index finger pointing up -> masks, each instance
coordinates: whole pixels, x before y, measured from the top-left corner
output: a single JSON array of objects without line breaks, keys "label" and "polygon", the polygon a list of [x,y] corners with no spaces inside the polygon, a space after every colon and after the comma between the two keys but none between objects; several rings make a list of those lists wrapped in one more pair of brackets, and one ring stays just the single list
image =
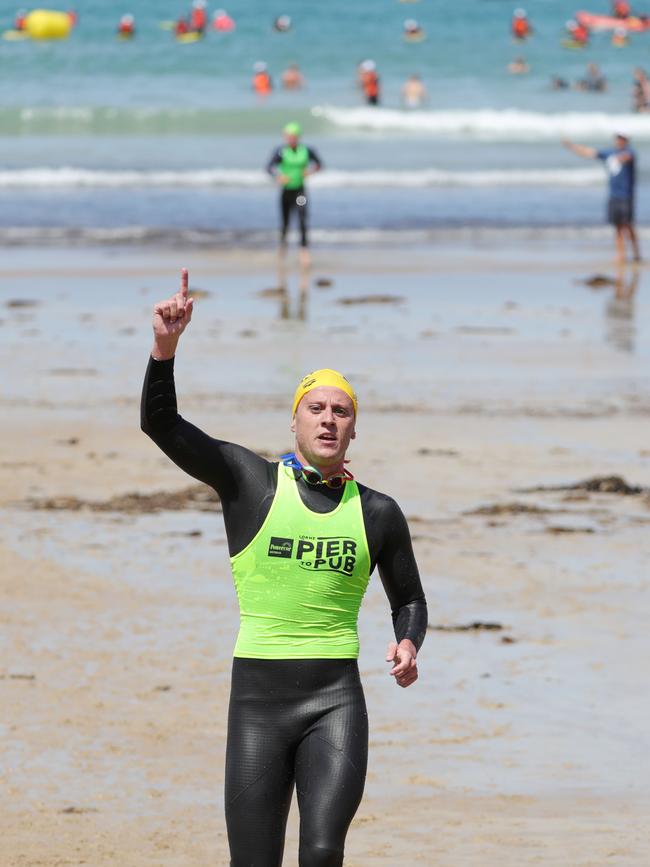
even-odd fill
[{"label": "index finger pointing up", "polygon": [[181,284],[180,291],[183,297],[187,299],[188,291],[188,268],[181,268]]}]

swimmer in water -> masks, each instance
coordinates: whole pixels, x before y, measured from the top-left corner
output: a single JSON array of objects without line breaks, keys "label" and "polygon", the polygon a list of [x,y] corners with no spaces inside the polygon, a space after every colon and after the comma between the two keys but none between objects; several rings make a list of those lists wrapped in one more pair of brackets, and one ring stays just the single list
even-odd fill
[{"label": "swimmer in water", "polygon": [[639,113],[648,113],[650,110],[650,81],[644,70],[638,66],[634,71],[634,80],[632,92],[632,107],[634,112]]},{"label": "swimmer in water", "polygon": [[207,0],[193,0],[190,16],[189,26],[191,31],[201,34],[203,34],[207,26]]},{"label": "swimmer in water", "polygon": [[380,81],[375,62],[369,59],[362,62],[359,67],[358,74],[359,82],[364,94],[367,104],[375,106],[379,104],[380,100]]},{"label": "swimmer in water", "polygon": [[424,40],[426,35],[424,30],[415,19],[408,19],[404,21],[403,30],[403,37],[406,41],[417,42]]},{"label": "swimmer in water", "polygon": [[229,16],[225,10],[219,9],[214,13],[213,22],[213,28],[219,32],[231,32],[235,30],[235,21]]},{"label": "swimmer in water", "polygon": [[532,27],[524,9],[519,8],[514,10],[511,26],[511,32],[514,39],[518,41],[524,41],[532,35]]},{"label": "swimmer in water", "polygon": [[[368,718],[358,666],[358,614],[371,573],[376,566],[391,609],[392,633],[385,658],[393,681],[402,689],[412,687],[418,679],[417,657],[427,631],[427,607],[406,519],[394,499],[354,480],[345,456],[357,433],[358,398],[348,380],[336,370],[321,368],[303,377],[289,402],[293,450],[272,462],[242,446],[205,433],[178,413],[173,367],[179,341],[192,318],[195,303],[189,293],[187,270],[182,271],[180,291],[153,306],[153,344],[144,380],[141,405],[141,430],[182,470],[215,490],[220,498],[232,570],[241,612],[239,631],[233,654],[225,768],[225,810],[231,865],[281,865],[287,818],[295,788],[300,812],[299,857],[300,867],[343,867],[346,834],[363,796],[368,750]],[[413,704],[400,710],[397,697],[393,724],[399,726],[400,716],[418,712]],[[400,773],[398,757],[391,773]]]},{"label": "swimmer in water", "polygon": [[305,84],[305,80],[298,64],[292,61],[282,73],[281,80],[283,88],[287,90],[295,90],[302,89]]},{"label": "swimmer in water", "polygon": [[298,123],[288,123],[284,129],[285,144],[274,151],[266,167],[268,172],[281,188],[280,203],[281,220],[280,243],[280,251],[283,256],[286,251],[288,230],[291,213],[295,210],[298,217],[300,232],[301,260],[303,264],[308,263],[308,201],[305,188],[305,178],[321,170],[322,162],[315,151],[300,142],[302,131]]},{"label": "swimmer in water", "polygon": [[596,63],[591,63],[587,65],[585,77],[577,81],[575,85],[575,89],[588,92],[605,92],[607,89],[607,83],[606,79],[602,74]]},{"label": "swimmer in water", "polygon": [[253,69],[252,89],[258,96],[265,97],[269,95],[273,89],[273,84],[266,62],[259,61],[254,64]]},{"label": "swimmer in water", "polygon": [[273,29],[279,32],[285,33],[291,30],[292,25],[292,21],[290,15],[283,14],[274,19],[273,24]]},{"label": "swimmer in water", "polygon": [[507,70],[510,74],[519,75],[526,74],[530,71],[530,67],[523,57],[516,57],[512,62],[508,64]]},{"label": "swimmer in water", "polygon": [[413,109],[420,108],[428,99],[427,91],[422,81],[421,77],[417,74],[411,74],[401,87],[401,97],[403,105],[409,109]]},{"label": "swimmer in water", "polygon": [[132,39],[135,35],[135,20],[133,14],[129,13],[122,15],[119,21],[117,32],[118,37],[122,39]]}]

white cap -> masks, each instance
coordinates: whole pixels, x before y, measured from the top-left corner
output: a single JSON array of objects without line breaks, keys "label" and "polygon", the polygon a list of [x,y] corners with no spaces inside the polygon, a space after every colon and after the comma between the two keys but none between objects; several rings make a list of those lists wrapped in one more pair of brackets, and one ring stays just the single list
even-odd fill
[{"label": "white cap", "polygon": [[405,29],[415,29],[419,26],[418,25],[417,21],[414,19],[408,19],[404,21],[404,25],[403,25]]},{"label": "white cap", "polygon": [[575,20],[571,19],[566,21],[565,26],[568,29],[572,29],[576,27],[577,27],[577,23]]},{"label": "white cap", "polygon": [[615,131],[614,135],[616,136],[614,137],[619,137],[624,139],[628,142],[630,140],[630,136],[628,132],[625,130],[620,130],[620,129]]},{"label": "white cap", "polygon": [[266,70],[267,69],[267,65],[264,61],[259,61],[253,64],[253,71],[256,72],[262,72]]},{"label": "white cap", "polygon": [[514,10],[514,16],[518,18],[525,17],[526,17],[526,13],[524,9],[522,8],[518,8]]},{"label": "white cap", "polygon": [[120,21],[127,24],[135,22],[134,21],[134,15],[130,13],[129,13],[122,15]]},{"label": "white cap", "polygon": [[361,62],[361,68],[366,71],[371,71],[376,69],[376,65],[374,61],[370,59]]}]

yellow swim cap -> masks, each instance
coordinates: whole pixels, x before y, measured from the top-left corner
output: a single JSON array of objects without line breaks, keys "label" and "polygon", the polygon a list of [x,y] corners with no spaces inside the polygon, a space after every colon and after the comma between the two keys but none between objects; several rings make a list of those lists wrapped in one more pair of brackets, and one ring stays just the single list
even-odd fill
[{"label": "yellow swim cap", "polygon": [[346,378],[340,373],[331,369],[320,369],[308,374],[301,380],[295,392],[292,409],[292,416],[295,415],[298,405],[303,397],[312,390],[321,386],[335,387],[346,393],[351,399],[353,403],[355,418],[357,414],[357,399],[354,391]]}]

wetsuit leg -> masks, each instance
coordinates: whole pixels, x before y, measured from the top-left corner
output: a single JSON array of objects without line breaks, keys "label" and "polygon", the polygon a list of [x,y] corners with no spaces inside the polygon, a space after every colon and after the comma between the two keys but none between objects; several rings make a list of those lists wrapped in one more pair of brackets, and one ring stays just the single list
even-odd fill
[{"label": "wetsuit leg", "polygon": [[355,662],[341,679],[338,694],[327,696],[329,708],[318,720],[299,745],[296,756],[296,788],[300,814],[300,838],[299,867],[342,867],[346,834],[362,798],[367,765],[368,731],[366,707],[357,667]]},{"label": "wetsuit leg", "polygon": [[281,865],[286,823],[294,779],[297,783],[301,820],[300,867],[338,867],[342,864],[345,835],[362,796],[367,756],[367,716],[356,660],[282,660],[234,659],[226,764],[226,817],[231,854],[231,867],[277,867]]},{"label": "wetsuit leg", "polygon": [[299,190],[296,200],[296,204],[298,215],[301,240],[301,247],[308,247],[307,230],[308,207],[307,200],[304,190]]},{"label": "wetsuit leg", "polygon": [[283,725],[277,707],[267,701],[269,695],[264,683],[264,671],[257,666],[258,660],[234,659],[229,711],[225,777],[225,813],[231,856],[230,867],[281,867],[286,825],[294,784],[294,755],[291,725]]},{"label": "wetsuit leg", "polygon": [[295,205],[296,201],[295,190],[282,189],[280,202],[281,206],[281,243],[285,244],[288,230],[291,211]]}]

